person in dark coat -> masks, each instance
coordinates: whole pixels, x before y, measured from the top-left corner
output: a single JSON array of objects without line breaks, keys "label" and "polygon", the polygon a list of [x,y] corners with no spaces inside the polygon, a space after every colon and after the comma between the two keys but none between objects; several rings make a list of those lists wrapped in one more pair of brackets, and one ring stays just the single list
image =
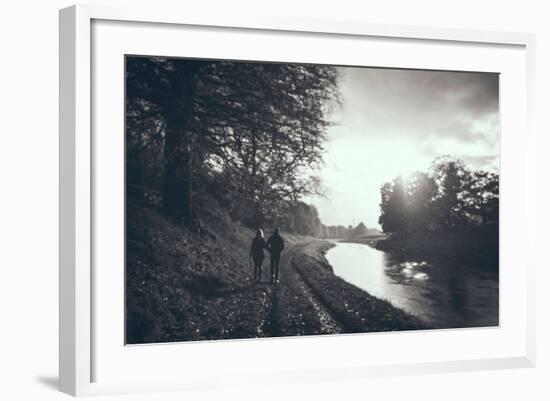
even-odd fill
[{"label": "person in dark coat", "polygon": [[285,245],[284,246],[284,241],[280,233],[280,229],[277,227],[274,232],[270,237],[267,242],[267,248],[270,253],[271,269],[271,283],[279,281],[279,269],[280,257]]},{"label": "person in dark coat", "polygon": [[262,229],[257,229],[255,238],[252,241],[249,255],[252,259],[254,264],[255,278],[255,282],[260,282],[261,278],[262,269],[262,265],[264,258],[264,250],[266,247],[266,243]]}]

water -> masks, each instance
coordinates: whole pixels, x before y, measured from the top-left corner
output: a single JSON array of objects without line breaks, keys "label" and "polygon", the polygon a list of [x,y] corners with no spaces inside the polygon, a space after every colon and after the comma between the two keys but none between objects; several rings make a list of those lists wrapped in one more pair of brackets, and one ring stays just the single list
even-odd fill
[{"label": "water", "polygon": [[375,296],[389,301],[394,305],[417,316],[432,327],[437,328],[498,326],[498,274],[494,272],[482,272],[472,267],[448,262],[429,263],[428,261],[401,258],[362,244],[336,242],[336,246],[328,251],[326,256],[336,275]]}]

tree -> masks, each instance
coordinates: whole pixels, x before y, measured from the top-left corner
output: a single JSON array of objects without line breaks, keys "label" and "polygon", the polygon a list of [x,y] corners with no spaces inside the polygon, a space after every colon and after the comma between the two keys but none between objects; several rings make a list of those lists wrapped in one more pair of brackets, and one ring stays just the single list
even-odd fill
[{"label": "tree", "polygon": [[470,172],[466,167],[463,161],[447,156],[443,156],[435,159],[430,168],[430,174],[435,181],[438,187],[438,191],[433,203],[433,210],[438,219],[438,224],[444,227],[453,228],[465,222],[465,199],[468,183],[470,179]]},{"label": "tree", "polygon": [[381,213],[379,221],[385,231],[394,233],[399,237],[405,237],[413,234],[417,235],[428,236],[439,233],[457,233],[465,230],[469,230],[473,227],[490,223],[498,223],[499,197],[499,180],[497,174],[484,171],[472,171],[459,159],[443,156],[434,160],[428,172],[416,172],[405,179],[398,177],[391,182],[384,184],[381,189]]},{"label": "tree", "polygon": [[350,234],[351,237],[354,238],[363,236],[368,235],[368,231],[369,233],[367,226],[362,222],[360,222],[352,231]]},{"label": "tree", "polygon": [[285,230],[288,231],[303,235],[318,236],[322,234],[323,228],[316,207],[300,201],[291,205],[275,225],[279,225],[285,227]]},{"label": "tree", "polygon": [[464,198],[465,208],[471,220],[481,222],[481,224],[487,224],[493,222],[498,222],[499,210],[499,178],[498,174],[484,171],[474,171],[468,184],[468,189]]},{"label": "tree", "polygon": [[[297,202],[303,195],[319,192],[319,180],[315,177],[302,175],[303,170],[321,163],[326,128],[330,125],[327,116],[333,106],[338,103],[337,80],[337,71],[331,67],[309,65],[259,64],[246,64],[238,68],[253,69],[247,72],[245,76],[254,76],[254,87],[247,92],[247,96],[257,96],[257,102],[243,102],[247,117],[246,123],[230,131],[231,135],[227,139],[226,154],[222,157],[227,179],[237,180],[240,205],[246,204],[250,207],[238,209],[249,213],[239,217],[253,225],[260,225],[267,221],[278,218],[288,207],[284,204]],[[243,115],[242,109],[237,116]]]},{"label": "tree", "polygon": [[409,223],[407,217],[407,194],[403,177],[399,176],[394,179],[391,183],[384,184],[381,189],[381,201],[380,206],[381,214],[379,218],[379,224],[381,225],[384,232],[393,232],[399,235],[406,235],[409,231],[408,227]]},{"label": "tree", "polygon": [[407,218],[410,232],[417,234],[427,234],[435,229],[435,222],[433,221],[434,213],[434,200],[437,195],[438,188],[435,179],[428,174],[423,172],[416,172],[411,175],[407,181]]},{"label": "tree", "polygon": [[175,59],[136,57],[127,57],[126,66],[127,116],[133,117],[140,116],[162,121],[164,141],[164,172],[162,192],[163,205],[165,213],[177,221],[183,220],[187,222],[191,222],[192,210],[191,192],[192,172],[192,157],[196,135],[193,129],[195,110],[194,100],[199,78],[206,64],[202,62],[190,62],[184,59]]},{"label": "tree", "polygon": [[[252,225],[277,217],[288,203],[296,202],[302,195],[318,191],[318,179],[302,175],[303,168],[320,163],[322,154],[325,130],[329,123],[327,116],[339,100],[337,85],[338,73],[334,67],[311,65],[255,63],[221,61],[204,61],[150,57],[128,57],[126,62],[127,96],[127,137],[142,139],[139,130],[147,122],[160,128],[156,135],[162,142],[162,201],[165,214],[177,221],[191,221],[193,213],[192,193],[199,185],[202,190],[209,190],[207,183],[222,186],[214,191],[228,208]],[[128,161],[129,166],[140,166],[139,157]]]}]

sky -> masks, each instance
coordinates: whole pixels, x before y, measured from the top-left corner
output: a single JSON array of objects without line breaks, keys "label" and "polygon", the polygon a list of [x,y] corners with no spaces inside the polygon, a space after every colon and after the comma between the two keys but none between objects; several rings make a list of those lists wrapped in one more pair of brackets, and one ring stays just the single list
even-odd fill
[{"label": "sky", "polygon": [[407,175],[417,170],[426,171],[434,158],[441,155],[449,155],[461,158],[470,168],[497,171],[499,163],[499,74],[416,70],[383,69],[351,67],[340,67],[341,77],[339,84],[343,102],[341,108],[330,117],[335,123],[328,129],[323,164],[314,174],[321,177],[326,193],[325,197],[311,197],[306,200],[318,208],[321,221],[327,225],[356,225],[362,221],[369,227],[379,228],[378,222],[381,185],[400,175]]}]

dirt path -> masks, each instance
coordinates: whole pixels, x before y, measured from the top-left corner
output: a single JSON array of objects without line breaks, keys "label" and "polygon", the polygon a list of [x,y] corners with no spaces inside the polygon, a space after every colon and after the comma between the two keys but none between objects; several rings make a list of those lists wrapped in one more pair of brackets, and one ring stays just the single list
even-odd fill
[{"label": "dirt path", "polygon": [[[271,286],[271,306],[269,327],[266,334],[274,336],[323,334],[337,334],[343,331],[342,326],[329,311],[306,282],[299,271],[295,267],[306,250],[319,240],[311,243],[302,243],[294,245],[285,250],[281,261],[280,272],[281,279],[280,283]],[[264,270],[269,271],[269,266],[264,266]]]},{"label": "dirt path", "polygon": [[315,296],[312,291],[306,283],[300,278],[299,287],[303,293],[305,298],[310,302],[314,309],[318,318],[321,329],[321,334],[337,334],[342,332],[341,324],[336,321],[336,320],[321,302]]}]

